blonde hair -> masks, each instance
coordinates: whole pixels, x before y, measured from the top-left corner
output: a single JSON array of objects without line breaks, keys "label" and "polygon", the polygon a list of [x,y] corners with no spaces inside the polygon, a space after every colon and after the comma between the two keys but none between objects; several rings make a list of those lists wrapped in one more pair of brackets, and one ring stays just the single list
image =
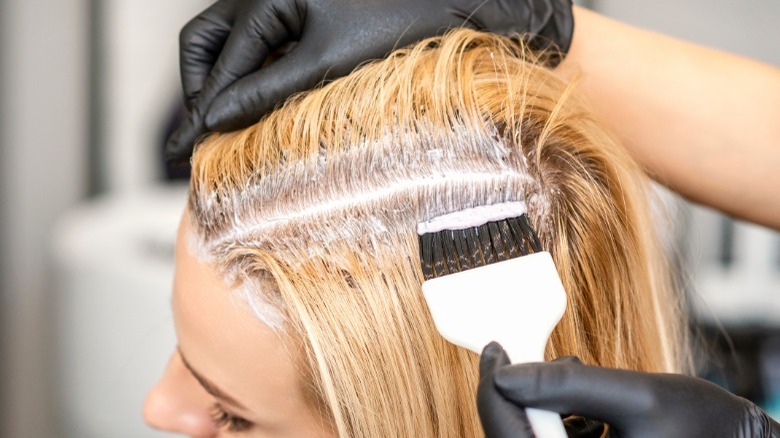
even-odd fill
[{"label": "blonde hair", "polygon": [[678,371],[684,353],[677,299],[650,215],[647,178],[622,148],[604,131],[572,89],[511,39],[465,29],[398,51],[324,87],[297,96],[253,126],[238,132],[211,135],[194,154],[189,207],[200,253],[244,288],[259,317],[301,346],[301,380],[313,402],[340,436],[478,436],[482,434],[475,407],[478,355],[445,342],[436,331],[421,293],[422,280],[415,224],[444,213],[506,201],[525,201],[544,248],[552,253],[568,295],[568,308],[547,347],[547,358],[577,354],[585,363],[647,371]]}]

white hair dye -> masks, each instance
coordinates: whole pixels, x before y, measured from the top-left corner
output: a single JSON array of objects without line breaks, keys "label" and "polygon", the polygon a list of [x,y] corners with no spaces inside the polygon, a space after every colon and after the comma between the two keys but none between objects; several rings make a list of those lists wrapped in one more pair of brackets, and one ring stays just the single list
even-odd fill
[{"label": "white hair dye", "polygon": [[189,252],[198,260],[205,263],[212,263],[214,257],[209,246],[205,240],[196,232],[194,228],[191,228],[185,236],[185,245]]},{"label": "white hair dye", "polygon": [[[256,317],[274,331],[279,331],[283,330],[283,325],[285,321],[285,317],[277,306],[272,304],[270,300],[266,298],[262,292],[264,286],[263,282],[245,276],[241,282],[237,289],[238,294],[249,306]],[[265,286],[268,286],[267,281]]]},{"label": "white hair dye", "polygon": [[527,212],[527,207],[524,201],[518,202],[508,202],[483,206],[479,206],[439,216],[418,224],[417,229],[418,235],[423,235],[429,233],[434,233],[446,230],[459,230],[467,228],[477,227],[488,222],[500,221],[514,217],[518,217]]},{"label": "white hair dye", "polygon": [[[281,330],[285,321],[284,316],[277,305],[273,304],[263,289],[270,286],[269,280],[262,281],[257,278],[242,274],[235,269],[228,269],[223,276],[224,283],[235,293],[235,297],[245,303],[259,320],[275,331]],[[187,249],[197,260],[209,264],[214,264],[215,257],[206,242],[192,230],[185,236]]]}]

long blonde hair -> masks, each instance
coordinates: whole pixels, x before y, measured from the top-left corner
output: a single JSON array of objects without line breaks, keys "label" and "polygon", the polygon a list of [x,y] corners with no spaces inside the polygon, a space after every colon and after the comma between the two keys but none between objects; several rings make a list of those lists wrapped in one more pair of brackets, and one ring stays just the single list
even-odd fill
[{"label": "long blonde hair", "polygon": [[647,178],[618,143],[607,135],[569,85],[508,38],[467,30],[459,30],[399,51],[319,89],[298,95],[253,126],[238,132],[212,135],[198,147],[194,156],[189,207],[199,253],[230,276],[262,319],[300,347],[301,380],[314,408],[319,409],[340,436],[479,436],[481,432],[476,411],[477,355],[448,343],[438,335],[421,294],[421,275],[415,224],[444,213],[504,201],[525,201],[544,248],[552,253],[568,295],[568,308],[547,347],[547,356],[578,355],[585,363],[647,371],[678,371],[684,353],[677,299],[650,215]]}]

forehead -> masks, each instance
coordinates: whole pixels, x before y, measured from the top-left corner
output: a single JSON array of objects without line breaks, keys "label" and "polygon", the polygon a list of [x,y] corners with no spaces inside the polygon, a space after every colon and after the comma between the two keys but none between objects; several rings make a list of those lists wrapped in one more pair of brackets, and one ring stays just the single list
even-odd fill
[{"label": "forehead", "polygon": [[190,364],[202,375],[241,402],[252,412],[269,424],[281,423],[295,416],[300,418],[302,410],[306,408],[298,373],[293,362],[293,352],[282,338],[254,316],[249,308],[226,283],[223,276],[212,267],[196,258],[190,251],[186,243],[191,229],[188,214],[185,210],[180,225],[176,249],[176,268],[172,301],[175,326],[180,348]]}]

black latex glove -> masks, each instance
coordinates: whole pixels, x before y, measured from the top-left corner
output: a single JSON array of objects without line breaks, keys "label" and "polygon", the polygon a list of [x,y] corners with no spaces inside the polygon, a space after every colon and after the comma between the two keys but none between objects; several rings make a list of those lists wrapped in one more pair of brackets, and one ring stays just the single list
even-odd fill
[{"label": "black latex glove", "polygon": [[[505,398],[494,383],[496,373],[510,365],[510,360],[502,348],[498,343],[494,342],[485,347],[480,362],[480,381],[477,395],[478,409],[482,425],[487,438],[530,438],[535,436],[523,408],[516,403]],[[564,426],[569,437],[584,438],[599,438],[603,435],[604,426],[602,422],[576,417],[571,417],[564,420]]]},{"label": "black latex glove", "polygon": [[[570,45],[573,29],[571,0],[220,0],[184,26],[180,39],[180,59],[182,79],[189,117],[167,143],[166,154],[171,159],[182,159],[190,155],[195,139],[208,131],[224,131],[242,128],[256,121],[279,102],[293,93],[309,89],[326,79],[332,79],[349,73],[362,62],[383,57],[393,50],[432,36],[440,35],[450,28],[464,26],[508,35],[516,33],[534,35],[530,42],[537,49],[554,42],[564,54]],[[297,42],[296,46],[269,66],[261,68],[268,55],[291,42]]]},{"label": "black latex glove", "polygon": [[[610,425],[610,436],[637,438],[661,437],[668,438],[684,437],[773,438],[780,437],[780,425],[769,418],[762,410],[752,403],[734,395],[707,381],[693,377],[671,374],[653,374],[583,365],[577,358],[569,357],[546,363],[502,366],[492,372],[494,387],[509,401],[521,406],[574,414],[604,421]],[[478,398],[482,424],[503,421],[501,412],[491,412],[492,404],[482,405],[484,399]],[[483,353],[482,363],[499,363],[502,350],[498,345],[490,344]],[[491,435],[498,437],[527,437],[525,429],[514,435]],[[488,425],[485,429],[502,431],[501,426]],[[490,385],[490,381],[481,380],[480,387]],[[507,425],[517,420],[509,418]],[[490,391],[480,388],[479,393]]]},{"label": "black latex glove", "polygon": [[485,347],[480,358],[480,380],[477,393],[477,403],[480,419],[487,438],[520,438],[535,437],[525,412],[524,408],[506,399],[498,390],[494,382],[496,373],[503,368],[510,365],[509,359],[502,347],[496,342],[492,342]]}]

